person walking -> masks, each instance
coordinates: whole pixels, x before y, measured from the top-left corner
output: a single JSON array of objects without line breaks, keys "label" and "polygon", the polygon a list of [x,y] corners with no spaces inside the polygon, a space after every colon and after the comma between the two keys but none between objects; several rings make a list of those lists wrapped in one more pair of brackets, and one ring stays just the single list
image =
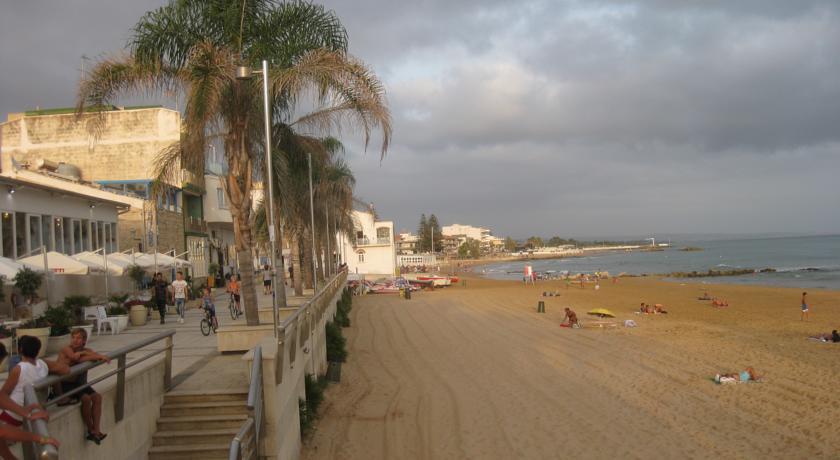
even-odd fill
[{"label": "person walking", "polygon": [[184,323],[185,317],[186,302],[188,295],[188,285],[184,278],[183,272],[178,271],[176,275],[176,280],[172,283],[173,297],[177,312],[179,316],[178,323]]},{"label": "person walking", "polygon": [[807,292],[802,292],[801,303],[801,321],[808,320],[809,312],[809,307],[806,300]]},{"label": "person walking", "polygon": [[168,298],[168,283],[163,278],[162,274],[159,272],[155,274],[152,286],[154,303],[160,314],[160,324],[165,324],[166,303]]},{"label": "person walking", "polygon": [[269,265],[265,265],[263,272],[263,280],[264,294],[267,295],[272,293],[272,274],[270,268],[269,270]]}]

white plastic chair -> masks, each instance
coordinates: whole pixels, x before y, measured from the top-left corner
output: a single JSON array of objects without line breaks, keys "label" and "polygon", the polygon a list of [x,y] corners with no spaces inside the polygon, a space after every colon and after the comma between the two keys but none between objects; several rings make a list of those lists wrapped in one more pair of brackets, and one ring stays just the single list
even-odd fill
[{"label": "white plastic chair", "polygon": [[111,331],[111,335],[119,333],[119,318],[108,318],[104,305],[96,307],[97,317],[96,319],[97,323],[97,334],[101,336],[103,325],[108,325]]}]

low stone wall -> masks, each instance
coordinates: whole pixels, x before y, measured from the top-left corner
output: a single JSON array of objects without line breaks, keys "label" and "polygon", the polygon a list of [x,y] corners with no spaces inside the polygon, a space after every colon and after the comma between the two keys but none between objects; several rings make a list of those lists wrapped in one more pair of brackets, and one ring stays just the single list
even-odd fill
[{"label": "low stone wall", "polygon": [[[281,327],[279,341],[270,336],[261,339],[264,406],[265,422],[261,439],[260,458],[270,459],[296,460],[300,457],[301,439],[298,400],[305,399],[305,374],[322,374],[327,370],[325,329],[326,323],[334,318],[337,304],[346,282],[346,273],[342,273],[326,295],[316,299],[311,305]],[[250,370],[253,359],[253,350],[242,358],[247,360]]]},{"label": "low stone wall", "polygon": [[61,440],[59,455],[62,460],[82,459],[89,460],[111,460],[115,458],[134,460],[145,460],[150,447],[165,392],[164,387],[164,379],[165,365],[163,356],[150,358],[151,365],[143,366],[126,376],[125,406],[124,419],[118,423],[114,422],[114,404],[116,389],[116,376],[94,387],[103,395],[103,404],[101,425],[102,431],[109,434],[100,446],[85,440],[85,428],[81,418],[80,405],[65,407],[51,413],[48,428],[51,436]]}]

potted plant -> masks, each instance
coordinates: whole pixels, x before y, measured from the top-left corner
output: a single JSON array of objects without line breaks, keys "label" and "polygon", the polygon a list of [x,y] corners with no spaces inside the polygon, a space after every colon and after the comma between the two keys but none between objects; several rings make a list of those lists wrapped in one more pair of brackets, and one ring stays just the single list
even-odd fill
[{"label": "potted plant", "polygon": [[51,330],[50,326],[43,317],[37,317],[29,320],[21,324],[16,331],[16,336],[19,338],[27,335],[36,337],[40,339],[42,346],[38,356],[41,357],[46,353],[46,347]]},{"label": "potted plant", "polygon": [[129,313],[127,309],[121,305],[118,305],[107,308],[106,312],[109,317],[114,317],[118,319],[118,329],[123,330],[128,327],[129,321]]},{"label": "potted plant", "polygon": [[213,262],[208,265],[207,271],[209,275],[207,281],[209,287],[215,287],[216,278],[220,270],[220,267],[218,263]]},{"label": "potted plant", "polygon": [[125,293],[123,294],[114,294],[109,297],[109,306],[123,306],[128,299],[130,294]]},{"label": "potted plant", "polygon": [[128,277],[134,281],[136,290],[138,293],[141,288],[141,285],[145,276],[145,270],[139,266],[135,264],[136,265],[131,265],[126,268],[125,272]]},{"label": "potted plant", "polygon": [[27,267],[25,267],[18,271],[13,279],[16,288],[18,288],[26,301],[27,305],[31,305],[36,297],[37,290],[38,290],[42,283],[44,275],[33,270]]},{"label": "potted plant", "polygon": [[148,313],[146,302],[138,299],[134,299],[125,303],[124,305],[129,311],[130,322],[132,326],[141,326],[146,324]]},{"label": "potted plant", "polygon": [[51,355],[56,354],[68,343],[70,334],[70,329],[76,322],[76,316],[73,310],[64,306],[52,307],[47,308],[42,318],[50,327],[48,343],[44,344],[42,342],[42,347],[46,347],[46,353]]}]

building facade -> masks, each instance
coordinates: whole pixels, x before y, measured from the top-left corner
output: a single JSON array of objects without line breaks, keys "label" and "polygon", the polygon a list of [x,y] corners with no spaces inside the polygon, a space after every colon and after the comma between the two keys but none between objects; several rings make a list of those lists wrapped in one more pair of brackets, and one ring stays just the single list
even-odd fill
[{"label": "building facade", "polygon": [[168,184],[156,200],[152,199],[151,186],[155,177],[154,170],[155,161],[159,154],[180,140],[181,124],[180,113],[161,107],[114,108],[102,113],[102,128],[95,137],[88,128],[98,114],[89,114],[78,118],[73,109],[43,110],[9,114],[8,121],[2,124],[2,154],[13,159],[16,167],[43,172],[72,181],[94,183],[113,193],[141,200],[120,216],[120,250],[133,249],[145,252],[156,250],[188,258],[193,264],[192,275],[205,276],[209,251],[209,244],[203,204],[204,179],[182,171],[178,180]]},{"label": "building facade", "polygon": [[354,273],[366,275],[394,276],[396,267],[396,247],[392,221],[377,221],[373,210],[353,210],[353,218],[356,232],[352,235],[341,235],[341,253],[350,273]]}]

